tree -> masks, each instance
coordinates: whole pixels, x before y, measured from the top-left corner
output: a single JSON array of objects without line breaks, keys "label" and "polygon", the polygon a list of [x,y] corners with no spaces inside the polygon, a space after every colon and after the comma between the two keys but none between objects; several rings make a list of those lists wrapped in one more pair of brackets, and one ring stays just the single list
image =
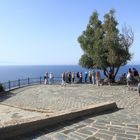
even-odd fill
[{"label": "tree", "polygon": [[108,77],[109,71],[112,71],[114,75],[114,80],[119,70],[120,66],[126,65],[128,60],[131,60],[132,56],[132,55],[129,51],[129,49],[133,42],[134,38],[133,32],[125,26],[122,31],[121,34],[117,27],[118,23],[114,16],[115,14],[115,10],[111,9],[108,13],[104,15],[104,22],[100,21],[98,17],[98,14],[95,10],[91,16],[89,22],[85,31],[78,37],[78,41],[84,53],[81,57],[79,61],[79,64],[83,67],[89,68],[93,68],[93,66],[97,67],[103,70],[105,76]]}]

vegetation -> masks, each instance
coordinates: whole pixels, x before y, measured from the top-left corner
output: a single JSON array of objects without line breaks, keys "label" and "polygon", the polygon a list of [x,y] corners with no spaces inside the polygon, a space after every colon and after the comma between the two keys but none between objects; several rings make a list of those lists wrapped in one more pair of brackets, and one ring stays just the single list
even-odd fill
[{"label": "vegetation", "polygon": [[133,31],[132,33],[131,27],[129,30],[125,25],[122,29],[121,33],[117,27],[118,23],[114,16],[115,14],[115,10],[111,9],[108,13],[104,15],[104,21],[99,20],[98,15],[99,14],[95,11],[90,18],[90,19],[85,31],[78,37],[78,41],[84,53],[81,57],[79,61],[79,63],[82,67],[91,68],[96,67],[103,70],[105,76],[108,77],[109,73],[109,71],[112,71],[114,75],[114,80],[116,76],[120,67],[121,66],[126,65],[128,60],[131,60],[132,56],[132,55],[129,51],[129,49],[133,42],[134,38]]},{"label": "vegetation", "polygon": [[3,86],[2,85],[1,83],[0,86],[0,92],[3,92],[4,90]]}]

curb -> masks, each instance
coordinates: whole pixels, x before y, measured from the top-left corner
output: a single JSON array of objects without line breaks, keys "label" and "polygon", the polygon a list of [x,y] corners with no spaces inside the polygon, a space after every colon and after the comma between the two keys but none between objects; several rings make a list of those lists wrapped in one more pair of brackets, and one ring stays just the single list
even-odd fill
[{"label": "curb", "polygon": [[106,103],[102,103],[95,105],[91,105],[85,108],[78,110],[72,110],[71,112],[63,113],[59,113],[59,114],[44,118],[43,118],[36,120],[32,120],[29,122],[25,122],[18,124],[14,125],[14,124],[12,125],[0,128],[0,140],[8,138],[13,137],[29,132],[35,131],[35,130],[50,126],[54,125],[63,121],[71,120],[79,117],[93,114],[97,114],[108,110],[112,110],[117,109],[117,106],[115,102],[104,102]]}]

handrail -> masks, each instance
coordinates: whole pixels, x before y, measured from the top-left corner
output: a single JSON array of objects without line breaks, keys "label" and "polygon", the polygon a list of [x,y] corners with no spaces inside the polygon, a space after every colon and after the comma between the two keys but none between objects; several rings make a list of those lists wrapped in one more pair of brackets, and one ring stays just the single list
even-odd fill
[{"label": "handrail", "polygon": [[[29,78],[29,77],[25,79],[20,79],[16,80],[12,81],[14,80],[10,81],[10,80],[7,82],[1,83],[5,91],[9,91],[9,90],[22,87],[36,84],[43,84],[44,82],[44,77],[37,77]],[[60,84],[61,80],[61,78],[59,77],[54,77],[53,80],[53,84]],[[48,85],[50,82],[50,79],[48,79],[48,83],[49,81]]]}]

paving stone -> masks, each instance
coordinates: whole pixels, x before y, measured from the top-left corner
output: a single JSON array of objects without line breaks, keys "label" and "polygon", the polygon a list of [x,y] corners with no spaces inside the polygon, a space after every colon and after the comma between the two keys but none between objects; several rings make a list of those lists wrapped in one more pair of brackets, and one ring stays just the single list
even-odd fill
[{"label": "paving stone", "polygon": [[138,125],[128,124],[127,125],[128,127],[137,128],[138,128]]},{"label": "paving stone", "polygon": [[140,136],[140,132],[134,132],[126,131],[126,134],[131,134],[129,135],[133,134],[131,135],[136,135]]},{"label": "paving stone", "polygon": [[78,135],[76,134],[78,133],[69,133],[68,136],[75,139],[82,140],[83,140],[83,137],[82,137]]},{"label": "paving stone", "polygon": [[85,129],[92,132],[93,133],[94,131],[94,133],[98,131],[99,130],[93,127],[88,126],[90,127],[85,127]]},{"label": "paving stone", "polygon": [[126,131],[138,132],[138,128],[125,127],[123,129]]},{"label": "paving stone", "polygon": [[69,129],[61,132],[64,133],[66,136],[69,132],[70,133],[74,131],[76,130],[74,129]]},{"label": "paving stone", "polygon": [[101,120],[97,120],[96,123],[106,124],[110,124],[110,121]]},{"label": "paving stone", "polygon": [[77,131],[78,132],[83,134],[92,135],[94,133],[90,131],[92,130],[89,131],[88,129],[84,128]]},{"label": "paving stone", "polygon": [[112,132],[119,133],[125,133],[125,130],[124,130],[113,128],[108,129]]},{"label": "paving stone", "polygon": [[107,130],[109,128],[104,126],[93,124],[92,123],[92,127],[93,127],[97,129],[102,129]]},{"label": "paving stone", "polygon": [[135,139],[136,137],[136,135],[124,134],[119,134],[121,133],[117,134],[117,136],[122,137]]},{"label": "paving stone", "polygon": [[108,125],[107,124],[98,122],[94,122],[93,125],[104,126]]},{"label": "paving stone", "polygon": [[122,129],[124,128],[120,126],[108,125],[106,126],[111,129],[111,128],[116,129]]},{"label": "paving stone", "polygon": [[[132,140],[132,139],[121,137],[118,136],[114,139],[117,140]],[[134,139],[133,138],[133,140],[134,140]]]},{"label": "paving stone", "polygon": [[52,139],[59,140],[65,140],[69,138],[68,136],[58,133],[56,134],[52,137]]},{"label": "paving stone", "polygon": [[78,132],[75,132],[75,134],[83,138],[87,138],[89,136],[87,134],[83,134]]},{"label": "paving stone", "polygon": [[79,125],[73,128],[78,129],[85,127],[87,125]]},{"label": "paving stone", "polygon": [[89,137],[84,140],[101,140],[98,138],[96,138],[92,136],[93,137]]},{"label": "paving stone", "polygon": [[98,133],[102,133],[107,134],[113,136],[115,135],[115,132],[113,132],[106,130],[99,130]]},{"label": "paving stone", "polygon": [[126,125],[118,122],[112,122],[111,125],[114,125],[122,127]]},{"label": "paving stone", "polygon": [[99,138],[106,140],[112,140],[112,136],[105,134],[100,133],[96,133],[94,136],[94,137]]}]

